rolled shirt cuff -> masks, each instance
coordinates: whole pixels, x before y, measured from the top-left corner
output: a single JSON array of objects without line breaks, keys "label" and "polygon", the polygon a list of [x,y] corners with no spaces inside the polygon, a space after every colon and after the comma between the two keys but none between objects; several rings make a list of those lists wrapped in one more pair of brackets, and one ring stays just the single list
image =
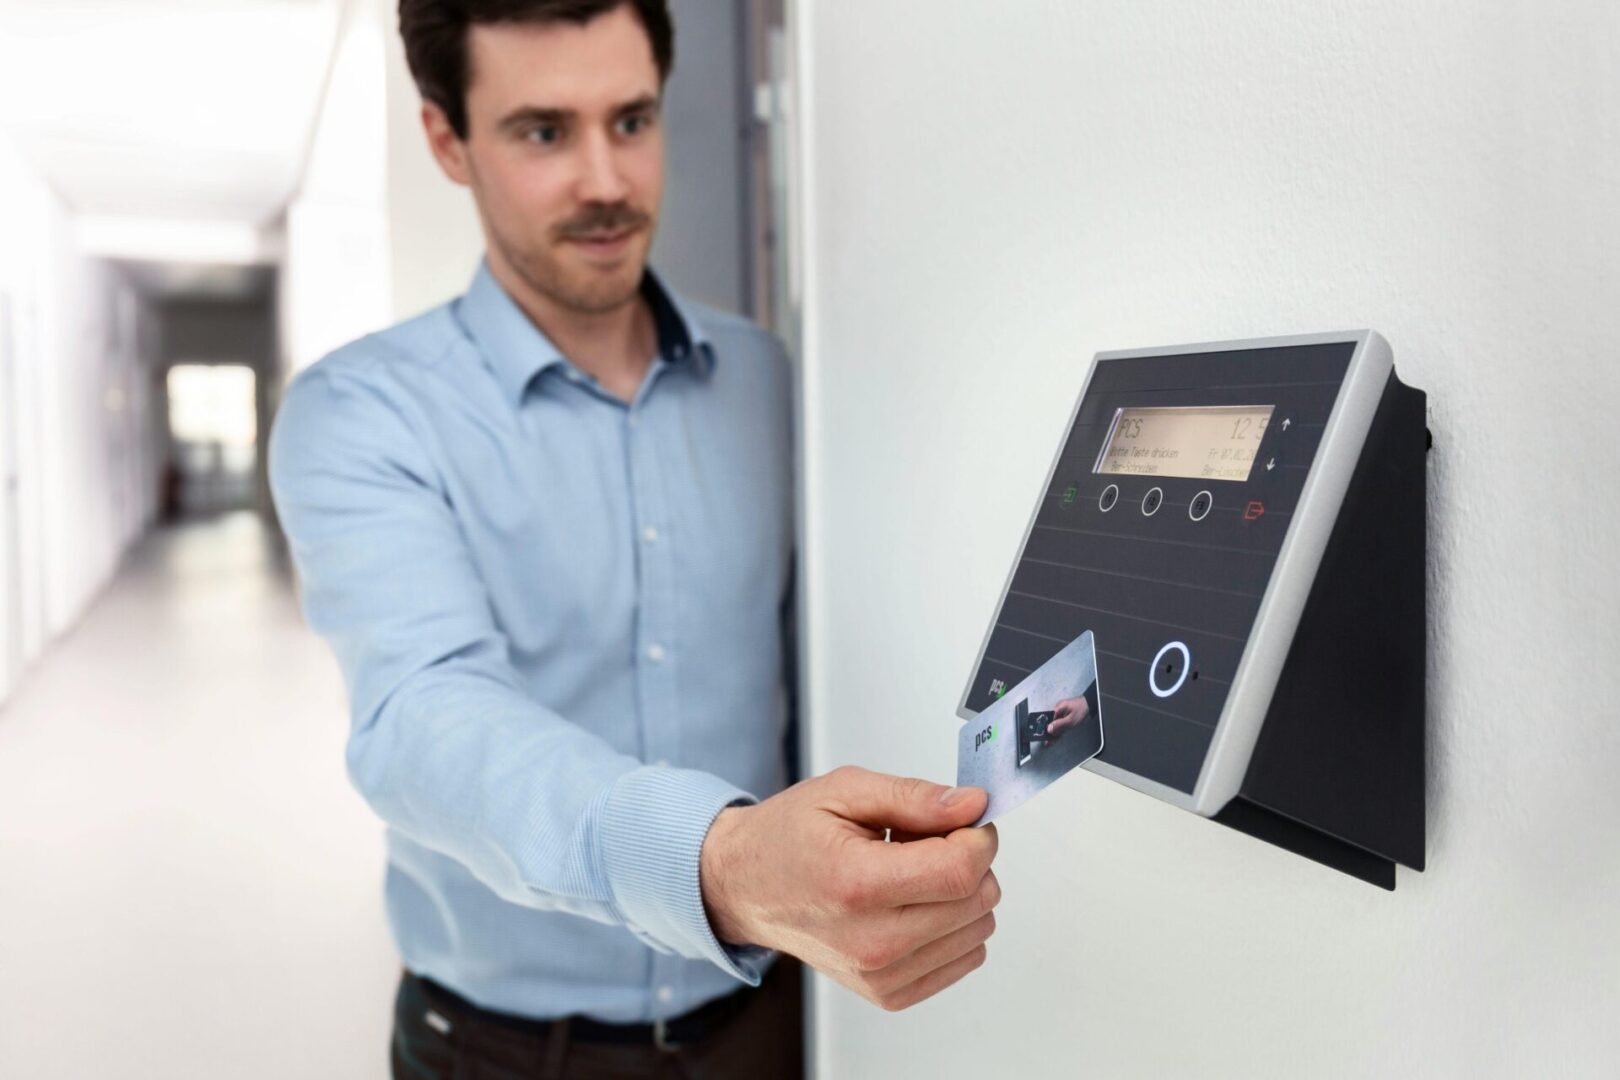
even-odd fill
[{"label": "rolled shirt cuff", "polygon": [[600,847],[603,870],[621,914],[637,937],[657,950],[711,962],[741,981],[757,987],[775,952],[754,946],[729,947],[716,938],[703,903],[699,874],[701,848],[709,828],[722,809],[758,802],[754,796],[711,774],[695,770],[643,766],[621,776],[609,792],[600,821]]}]

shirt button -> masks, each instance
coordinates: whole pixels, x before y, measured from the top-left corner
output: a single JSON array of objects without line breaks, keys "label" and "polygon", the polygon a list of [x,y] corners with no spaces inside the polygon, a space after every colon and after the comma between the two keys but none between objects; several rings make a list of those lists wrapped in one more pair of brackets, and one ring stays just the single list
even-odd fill
[{"label": "shirt button", "polygon": [[654,663],[660,663],[664,660],[666,655],[665,650],[660,644],[654,643],[647,648],[646,655],[649,660]]},{"label": "shirt button", "polygon": [[672,987],[665,985],[657,988],[656,995],[660,1003],[669,1003],[673,998],[674,992]]},{"label": "shirt button", "polygon": [[671,765],[668,759],[660,758],[655,763],[656,766],[660,768],[667,768]]},{"label": "shirt button", "polygon": [[648,543],[653,543],[657,542],[659,535],[658,530],[654,527],[648,526],[643,531],[643,539]]}]

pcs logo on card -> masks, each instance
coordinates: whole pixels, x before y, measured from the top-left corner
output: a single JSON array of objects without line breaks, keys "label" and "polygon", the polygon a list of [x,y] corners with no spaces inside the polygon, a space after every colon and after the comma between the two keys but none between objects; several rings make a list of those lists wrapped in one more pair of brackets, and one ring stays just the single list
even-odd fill
[{"label": "pcs logo on card", "polygon": [[992,725],[975,734],[975,741],[974,748],[976,752],[983,746],[992,742],[995,736],[995,725]]}]

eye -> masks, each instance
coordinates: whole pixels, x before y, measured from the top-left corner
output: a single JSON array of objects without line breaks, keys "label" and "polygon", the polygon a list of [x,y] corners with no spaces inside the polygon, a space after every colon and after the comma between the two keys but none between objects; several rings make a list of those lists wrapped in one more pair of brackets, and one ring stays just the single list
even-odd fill
[{"label": "eye", "polygon": [[632,114],[619,119],[618,126],[621,135],[632,136],[640,133],[651,126],[651,117],[646,114]]},{"label": "eye", "polygon": [[543,124],[528,129],[525,133],[525,138],[529,141],[544,145],[554,145],[561,141],[562,131],[559,126],[551,124]]}]

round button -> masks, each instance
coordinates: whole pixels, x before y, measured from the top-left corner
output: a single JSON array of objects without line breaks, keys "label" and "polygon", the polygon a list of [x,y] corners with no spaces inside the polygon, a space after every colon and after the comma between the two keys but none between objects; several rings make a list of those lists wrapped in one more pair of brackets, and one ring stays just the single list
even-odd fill
[{"label": "round button", "polygon": [[646,653],[647,659],[654,663],[661,663],[665,658],[666,654],[665,650],[660,644],[654,643],[647,648]]},{"label": "round button", "polygon": [[1144,497],[1141,508],[1144,516],[1154,516],[1162,506],[1164,495],[1161,488],[1155,487],[1148,492]]},{"label": "round button", "polygon": [[659,535],[658,531],[655,527],[649,526],[643,530],[643,539],[648,543],[653,543],[657,542]]},{"label": "round button", "polygon": [[1201,521],[1206,517],[1212,508],[1213,500],[1212,494],[1207,490],[1198,493],[1193,499],[1189,507],[1189,515],[1192,521]]},{"label": "round button", "polygon": [[1098,506],[1100,511],[1105,513],[1111,511],[1117,503],[1120,493],[1118,484],[1111,484],[1100,494]]},{"label": "round button", "polygon": [[[1182,641],[1171,641],[1162,647],[1156,655],[1149,671],[1149,685],[1152,692],[1157,698],[1168,698],[1181,689],[1190,668],[1190,651]],[[1174,682],[1167,688],[1161,686],[1160,678],[1174,678]],[[1176,670],[1179,662],[1179,672]]]},{"label": "round button", "polygon": [[667,985],[657,987],[656,993],[658,1000],[662,1003],[667,1003],[673,999],[674,993],[673,988]]}]

